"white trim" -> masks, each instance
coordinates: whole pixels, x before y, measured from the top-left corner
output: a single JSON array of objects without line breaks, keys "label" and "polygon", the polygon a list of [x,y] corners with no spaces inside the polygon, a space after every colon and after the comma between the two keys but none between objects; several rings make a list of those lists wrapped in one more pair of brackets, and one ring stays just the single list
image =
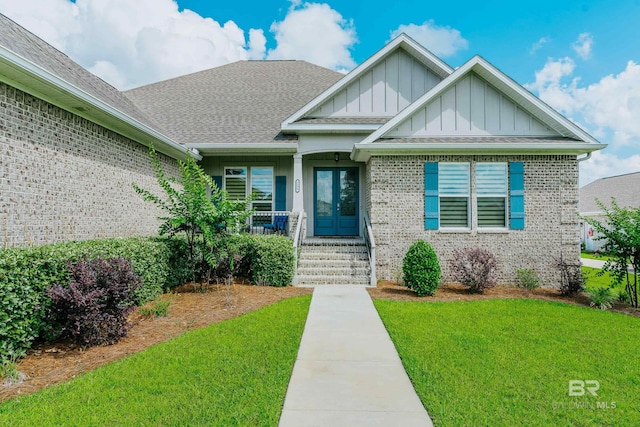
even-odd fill
[{"label": "white trim", "polygon": [[593,144],[600,144],[597,140],[528,91],[481,57],[476,55],[433,88],[413,103],[399,113],[392,119],[364,140],[362,144],[372,143],[397,127],[415,112],[426,105],[430,101],[443,93],[471,71],[475,72],[507,95],[526,111],[564,136],[570,137]]},{"label": "white trim", "polygon": [[[156,149],[166,154],[175,156],[177,151],[179,159],[189,155],[200,161],[202,157],[154,129],[142,123],[112,106],[59,77],[27,59],[0,45],[0,60],[13,67],[26,76],[39,80],[46,85],[62,91],[74,98],[86,103],[128,126],[133,128],[159,143]],[[104,123],[91,117],[91,115],[63,106],[60,101],[57,105],[77,115],[83,116],[89,120],[106,127]],[[38,97],[42,95],[32,87],[30,93]],[[138,141],[136,141],[147,146],[148,142]],[[119,131],[109,128],[118,133]]]},{"label": "white trim", "polygon": [[355,161],[366,162],[373,155],[409,155],[422,154],[439,155],[456,154],[461,155],[466,154],[470,155],[487,154],[556,154],[577,155],[606,148],[607,144],[577,143],[461,143],[454,142],[450,143],[386,143],[382,142],[368,143],[355,143],[350,158]]},{"label": "white trim", "polygon": [[235,154],[258,153],[274,154],[278,153],[289,154],[295,154],[298,150],[298,142],[285,142],[279,143],[275,142],[273,143],[201,143],[185,144],[185,146],[192,149],[195,148],[201,153],[206,154]]},{"label": "white trim", "polygon": [[434,68],[434,72],[444,78],[453,72],[453,68],[404,33],[402,33],[365,61],[355,68],[344,77],[282,122],[282,129],[301,118],[316,108],[321,104],[336,94],[354,80],[359,77],[374,65],[401,46],[407,49],[419,60],[426,65]]},{"label": "white trim", "polygon": [[335,123],[313,124],[301,124],[296,123],[292,124],[282,124],[282,131],[294,132],[298,134],[307,133],[370,133],[375,131],[380,128],[384,124],[355,124]]}]

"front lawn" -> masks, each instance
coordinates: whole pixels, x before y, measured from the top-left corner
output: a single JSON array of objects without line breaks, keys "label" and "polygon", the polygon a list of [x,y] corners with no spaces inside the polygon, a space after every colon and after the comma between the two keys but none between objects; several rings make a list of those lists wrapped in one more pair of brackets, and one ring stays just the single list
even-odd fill
[{"label": "front lawn", "polygon": [[199,329],[83,375],[75,380],[0,404],[0,425],[24,426],[159,425],[219,426],[238,425],[277,425],[303,330],[311,296],[305,296],[286,300],[240,317]]},{"label": "front lawn", "polygon": [[586,280],[585,286],[587,290],[605,287],[610,287],[616,289],[624,289],[624,285],[620,285],[616,287],[613,287],[614,281],[610,274],[606,271],[602,276],[597,274],[602,270],[595,268],[585,267],[581,267],[582,273]]},{"label": "front lawn", "polygon": [[[400,355],[406,370],[436,426],[477,426],[484,425],[517,426],[610,426],[637,425],[640,418],[640,365],[637,358],[640,353],[640,319],[628,316],[560,303],[521,299],[517,300],[489,300],[458,302],[411,302],[376,300],[375,305]],[[601,385],[596,395],[569,396],[569,380],[597,380]]]},{"label": "front lawn", "polygon": [[593,259],[594,260],[608,261],[610,258],[608,255],[595,253],[593,252],[588,252],[582,251],[581,254],[581,258]]}]

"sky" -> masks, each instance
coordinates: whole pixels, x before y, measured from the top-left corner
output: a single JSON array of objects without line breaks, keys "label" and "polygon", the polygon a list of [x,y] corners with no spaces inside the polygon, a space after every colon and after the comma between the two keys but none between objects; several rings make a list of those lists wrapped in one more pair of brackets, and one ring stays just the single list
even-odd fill
[{"label": "sky", "polygon": [[535,3],[497,0],[442,2],[423,0],[368,1],[356,0],[303,1],[299,0],[251,0],[235,1],[183,0],[0,0],[0,11],[39,36],[92,72],[119,89],[123,90],[240,60],[300,59],[343,72],[347,72],[376,52],[398,33],[405,32],[453,67],[459,67],[477,53],[609,147],[580,164],[580,184],[584,185],[598,178],[640,171],[640,0],[599,1],[539,0]]}]

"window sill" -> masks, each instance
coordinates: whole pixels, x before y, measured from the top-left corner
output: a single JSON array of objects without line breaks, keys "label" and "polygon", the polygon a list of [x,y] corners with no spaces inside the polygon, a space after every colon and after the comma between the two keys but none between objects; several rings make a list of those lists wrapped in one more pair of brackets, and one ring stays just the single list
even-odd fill
[{"label": "window sill", "polygon": [[506,228],[478,228],[477,231],[478,234],[507,234],[511,231],[510,230]]},{"label": "window sill", "polygon": [[471,234],[472,230],[471,229],[463,228],[446,228],[444,229],[440,229],[436,230],[440,233],[445,234]]}]

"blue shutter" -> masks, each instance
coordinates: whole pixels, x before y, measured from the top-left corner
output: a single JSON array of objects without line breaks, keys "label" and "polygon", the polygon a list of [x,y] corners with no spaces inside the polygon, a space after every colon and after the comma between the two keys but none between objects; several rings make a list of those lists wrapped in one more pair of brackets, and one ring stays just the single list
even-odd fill
[{"label": "blue shutter", "polygon": [[286,211],[286,187],[287,189],[286,180],[286,176],[275,176],[275,211]]},{"label": "blue shutter", "polygon": [[222,190],[223,186],[223,181],[222,176],[212,176],[212,179],[213,181],[220,190]]},{"label": "blue shutter", "polygon": [[510,207],[510,228],[516,230],[520,230],[524,229],[525,223],[524,186],[524,171],[523,162],[509,162],[509,185]]},{"label": "blue shutter", "polygon": [[437,230],[439,226],[439,214],[438,191],[438,162],[426,162],[424,165],[424,193],[425,199],[424,203],[425,215],[425,229],[430,230]]}]

